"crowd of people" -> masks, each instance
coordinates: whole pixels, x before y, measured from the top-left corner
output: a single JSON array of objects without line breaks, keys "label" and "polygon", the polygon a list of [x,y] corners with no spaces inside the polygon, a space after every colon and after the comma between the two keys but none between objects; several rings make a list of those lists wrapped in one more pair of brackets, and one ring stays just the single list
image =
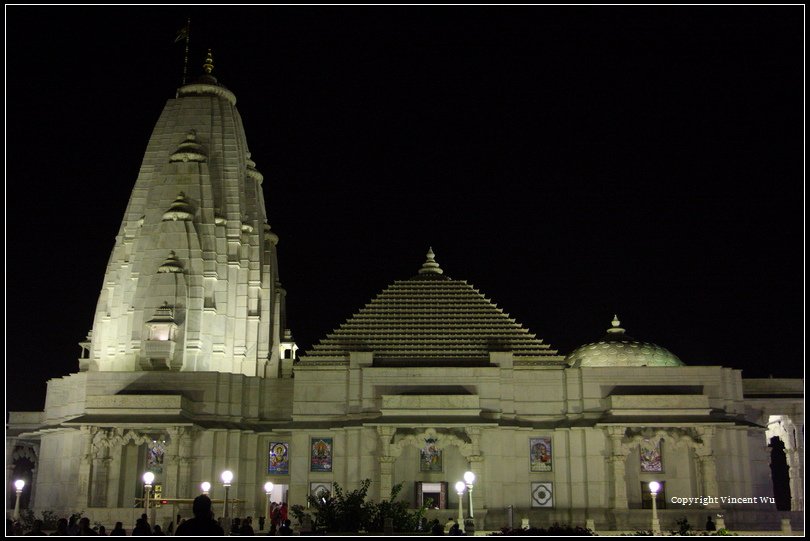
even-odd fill
[{"label": "crowd of people", "polygon": [[[131,532],[132,536],[174,535],[181,536],[225,535],[224,518],[215,519],[210,498],[206,495],[200,495],[194,499],[192,507],[193,517],[186,520],[179,515],[168,526],[165,533],[160,525],[150,525],[146,512],[137,519]],[[30,530],[24,531],[21,523],[7,518],[6,536],[29,535],[77,535],[81,536],[116,535],[129,535],[121,522],[116,522],[115,527],[108,534],[104,525],[91,526],[89,518],[74,514],[69,518],[60,518],[57,522],[55,530],[50,533],[43,530],[43,520],[34,520]],[[273,503],[270,508],[270,528],[266,535],[292,535],[291,521],[287,517],[287,503],[277,504]],[[244,518],[233,518],[227,529],[229,535],[256,536],[251,515]],[[259,531],[264,531],[265,517],[259,517]]]}]

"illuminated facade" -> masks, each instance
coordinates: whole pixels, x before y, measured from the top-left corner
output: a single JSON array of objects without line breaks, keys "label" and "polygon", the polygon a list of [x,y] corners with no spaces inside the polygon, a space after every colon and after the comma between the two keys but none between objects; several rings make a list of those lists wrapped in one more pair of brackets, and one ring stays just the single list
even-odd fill
[{"label": "illuminated facade", "polygon": [[[725,513],[726,524],[735,528],[778,528],[780,518],[800,519],[803,508],[803,392],[801,380],[742,380],[741,371],[717,366],[688,366],[666,349],[627,337],[616,318],[606,336],[563,357],[468,284],[445,275],[432,251],[414,277],[396,281],[301,357],[285,323],[285,293],[278,278],[277,238],[267,223],[261,176],[251,159],[234,95],[209,72],[169,100],[154,130],[110,257],[91,332],[82,346],[78,373],[49,381],[44,412],[11,412],[7,429],[7,485],[18,475],[29,477],[31,507],[65,513],[80,511],[100,522],[132,521],[141,514],[142,474],[151,470],[159,499],[193,499],[204,480],[213,484],[212,497],[223,497],[218,475],[227,468],[235,473],[230,493],[239,503],[232,515],[265,515],[264,481],[274,481],[273,500],[304,504],[307,496],[340,484],[352,490],[369,477],[373,498],[386,498],[392,486],[404,483],[403,496],[415,506],[431,502],[430,516],[453,516],[460,497],[451,488],[468,469],[476,473],[473,502],[477,527],[495,529],[527,517],[533,525],[592,523],[600,531],[647,527],[644,484],[655,479],[663,484],[662,523],[668,529],[683,515],[699,525],[707,513]],[[714,502],[709,496],[773,496],[768,440],[773,436],[784,442],[792,512],[779,512],[769,499],[755,505]],[[177,510],[189,516],[189,504],[157,508],[158,521],[168,522]],[[703,498],[702,503],[685,507],[672,498]]]}]

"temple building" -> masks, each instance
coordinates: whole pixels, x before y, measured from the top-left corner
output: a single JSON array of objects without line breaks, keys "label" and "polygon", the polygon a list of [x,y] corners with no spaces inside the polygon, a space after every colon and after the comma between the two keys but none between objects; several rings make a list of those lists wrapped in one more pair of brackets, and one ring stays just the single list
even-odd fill
[{"label": "temple building", "polygon": [[[83,342],[77,372],[49,381],[44,412],[10,412],[6,432],[7,500],[13,507],[15,478],[28,481],[23,507],[65,514],[81,511],[98,523],[133,523],[143,510],[143,473],[155,474],[150,501],[156,523],[168,523],[178,513],[190,517],[190,502],[208,481],[220,516],[225,511],[220,473],[232,470],[229,515],[264,517],[268,500],[306,505],[307,495],[333,491],[335,482],[350,490],[370,478],[372,499],[386,499],[397,483],[413,509],[426,505],[428,517],[453,517],[461,496],[452,488],[468,470],[476,474],[471,501],[477,529],[495,529],[527,519],[537,527],[563,522],[613,531],[649,527],[650,480],[662,484],[657,500],[664,529],[684,516],[699,525],[716,513],[733,529],[780,529],[783,518],[803,529],[804,432],[802,379],[743,379],[741,370],[722,366],[692,366],[663,347],[629,337],[615,316],[604,336],[565,355],[528,330],[465,280],[448,277],[431,248],[420,268],[418,260],[349,319],[305,352],[299,352],[286,323],[286,294],[280,283],[278,240],[268,224],[261,175],[251,157],[234,94],[216,80],[210,55],[202,77],[184,86],[167,103],[155,127],[111,253],[91,330]],[[269,496],[262,487],[267,480],[275,484]]]}]

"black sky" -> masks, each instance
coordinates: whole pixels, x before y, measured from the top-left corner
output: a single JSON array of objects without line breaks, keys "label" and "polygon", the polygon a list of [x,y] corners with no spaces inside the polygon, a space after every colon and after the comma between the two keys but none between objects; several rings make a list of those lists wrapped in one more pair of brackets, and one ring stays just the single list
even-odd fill
[{"label": "black sky", "polygon": [[46,380],[78,370],[79,342],[90,328],[106,265],[154,123],[181,81],[182,46],[172,42],[188,15],[192,18],[192,72],[198,74],[206,47],[214,49],[215,75],[236,94],[253,158],[264,175],[269,221],[279,235],[281,280],[288,291],[289,323],[300,346],[306,349],[393,281],[414,275],[431,244],[448,276],[469,281],[562,354],[601,335],[616,312],[630,335],[667,347],[688,364],[739,367],[747,377],[804,375],[804,138],[803,7],[156,7],[6,7],[6,381],[8,410],[42,409]]}]

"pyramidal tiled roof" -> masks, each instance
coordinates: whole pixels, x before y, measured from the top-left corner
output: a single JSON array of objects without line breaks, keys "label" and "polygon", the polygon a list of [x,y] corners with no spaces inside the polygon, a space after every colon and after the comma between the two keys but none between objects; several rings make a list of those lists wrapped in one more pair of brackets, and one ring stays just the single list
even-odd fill
[{"label": "pyramidal tiled roof", "polygon": [[489,360],[489,352],[512,352],[516,360],[544,360],[556,365],[564,359],[553,350],[465,281],[454,280],[444,275],[431,249],[419,273],[410,279],[396,281],[380,293],[336,330],[329,334],[306,353],[305,359],[309,361],[344,359],[352,352],[366,351],[374,352],[375,359],[409,360]]}]

